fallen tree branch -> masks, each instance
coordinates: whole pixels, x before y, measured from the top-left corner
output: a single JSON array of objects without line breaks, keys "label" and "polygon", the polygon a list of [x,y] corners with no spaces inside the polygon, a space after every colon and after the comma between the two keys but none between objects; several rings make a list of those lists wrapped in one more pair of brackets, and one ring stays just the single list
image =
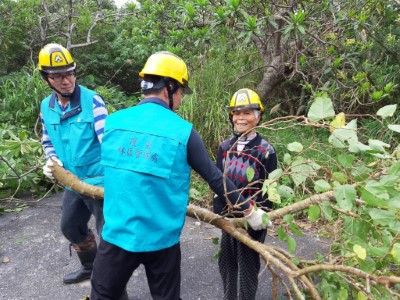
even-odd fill
[{"label": "fallen tree branch", "polygon": [[[286,259],[282,254],[265,245],[253,240],[243,231],[242,226],[238,226],[238,220],[232,219],[236,222],[232,222],[206,209],[189,204],[187,208],[187,215],[198,220],[211,224],[223,230],[238,240],[259,253],[266,263],[274,265],[286,274],[297,274],[298,267],[291,263],[290,259]],[[72,189],[81,194],[97,199],[103,199],[103,188],[90,185],[81,181],[74,175],[56,163],[54,163],[54,167],[51,167],[54,176],[59,183]],[[313,298],[314,299],[321,299],[313,283],[304,275],[300,275],[299,279],[309,291]],[[294,279],[294,276],[289,275],[289,281],[292,285],[292,289],[299,299],[304,299],[297,284]],[[280,259],[271,254],[271,252],[275,253]]]},{"label": "fallen tree branch", "polygon": [[[319,271],[342,272],[360,279],[368,280],[371,284],[384,286],[388,290],[391,285],[400,283],[400,277],[394,276],[389,276],[381,277],[367,273],[359,269],[352,267],[339,264],[316,264],[312,262],[303,261],[301,268],[294,264],[291,258],[285,252],[276,250],[275,248],[258,242],[250,238],[244,230],[243,219],[227,219],[215,214],[209,210],[190,204],[187,206],[187,216],[194,218],[198,220],[215,226],[223,230],[239,241],[258,252],[268,266],[272,265],[284,273],[287,278],[293,292],[299,299],[305,299],[301,292],[301,288],[307,289],[313,299],[321,299],[321,298],[313,282],[307,276],[307,274],[321,272]],[[52,169],[54,176],[59,183],[72,189],[79,193],[89,196],[95,199],[103,199],[103,188],[90,185],[80,181],[77,177],[55,163]],[[333,191],[329,191],[324,193],[312,196],[294,204],[269,213],[270,220],[275,220],[281,218],[286,215],[304,210],[313,204],[320,204],[324,201],[333,199]],[[298,281],[304,286],[299,288]]]}]

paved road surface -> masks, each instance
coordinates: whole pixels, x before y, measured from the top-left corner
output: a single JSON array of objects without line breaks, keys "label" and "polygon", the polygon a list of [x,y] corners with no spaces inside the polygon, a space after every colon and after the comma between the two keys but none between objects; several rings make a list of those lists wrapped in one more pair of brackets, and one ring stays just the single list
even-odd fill
[{"label": "paved road surface", "polygon": [[[31,207],[19,213],[9,213],[0,217],[0,299],[15,300],[24,299],[81,299],[90,293],[90,280],[74,285],[63,285],[62,280],[63,275],[78,268],[79,264],[75,252],[69,257],[69,243],[61,234],[59,226],[61,203],[60,198],[61,194],[57,194],[40,202],[37,206]],[[182,282],[181,295],[183,300],[215,300],[222,299],[222,285],[217,264],[213,258],[219,247],[211,242],[211,238],[220,236],[220,230],[210,225],[198,222],[191,218],[187,218],[181,239],[182,257]],[[129,300],[144,300],[151,299],[147,285],[144,268],[140,267],[133,275],[128,285]],[[316,251],[320,251],[326,244],[320,242],[319,238],[315,236],[298,239],[298,253],[308,257]],[[272,289],[270,277],[267,271],[260,275],[260,283],[257,296],[258,300],[271,299],[270,293]],[[268,236],[266,243],[278,244],[276,237]],[[282,292],[282,299],[286,298]]]}]

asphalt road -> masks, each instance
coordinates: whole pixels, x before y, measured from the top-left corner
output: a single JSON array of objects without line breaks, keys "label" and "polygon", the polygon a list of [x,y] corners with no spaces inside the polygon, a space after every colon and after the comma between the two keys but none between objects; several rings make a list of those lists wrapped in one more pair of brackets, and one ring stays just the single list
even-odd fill
[{"label": "asphalt road", "polygon": [[[59,229],[59,225],[61,206],[61,193],[41,201],[37,206],[33,206],[18,213],[10,213],[0,216],[0,299],[15,300],[24,299],[81,299],[90,294],[90,280],[78,284],[66,285],[62,283],[63,275],[79,268],[79,263],[75,253],[70,257],[68,241],[63,237]],[[222,285],[218,269],[217,263],[213,258],[218,250],[218,245],[212,244],[212,238],[220,236],[220,230],[208,224],[198,222],[188,217],[181,237],[182,259],[182,273],[181,296],[183,300],[213,300],[222,299]],[[142,266],[134,272],[127,287],[130,300],[144,300],[151,299],[144,270]],[[307,235],[297,239],[298,248],[297,254],[311,258],[316,251],[321,251],[328,246],[315,235]],[[257,300],[271,299],[272,284],[269,272],[265,271],[260,276]],[[268,236],[266,242],[275,245],[279,244],[276,237]],[[285,293],[280,289],[282,299],[286,299]]]}]

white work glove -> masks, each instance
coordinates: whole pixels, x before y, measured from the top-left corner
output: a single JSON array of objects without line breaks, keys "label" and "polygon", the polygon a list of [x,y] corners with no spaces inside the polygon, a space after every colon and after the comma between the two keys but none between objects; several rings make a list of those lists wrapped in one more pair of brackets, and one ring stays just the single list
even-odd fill
[{"label": "white work glove", "polygon": [[47,161],[45,165],[43,167],[43,171],[44,175],[48,177],[49,179],[54,180],[54,177],[50,168],[50,167],[54,166],[53,160],[54,161],[60,166],[63,166],[63,163],[56,157],[55,156],[51,156]]},{"label": "white work glove", "polygon": [[[259,230],[264,229],[272,225],[272,223],[268,218],[268,214],[264,211],[261,209],[256,209],[253,207],[251,213],[245,216],[247,222],[253,230]],[[264,221],[263,223],[263,219],[265,219]]]}]

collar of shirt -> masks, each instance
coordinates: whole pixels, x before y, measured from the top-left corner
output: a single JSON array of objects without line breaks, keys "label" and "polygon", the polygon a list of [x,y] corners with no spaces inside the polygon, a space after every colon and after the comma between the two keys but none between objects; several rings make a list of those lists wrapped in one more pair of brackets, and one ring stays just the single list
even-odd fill
[{"label": "collar of shirt", "polygon": [[138,104],[139,105],[145,104],[148,103],[154,103],[163,106],[164,108],[168,108],[167,102],[166,104],[162,99],[155,97],[149,97],[141,100]]}]

